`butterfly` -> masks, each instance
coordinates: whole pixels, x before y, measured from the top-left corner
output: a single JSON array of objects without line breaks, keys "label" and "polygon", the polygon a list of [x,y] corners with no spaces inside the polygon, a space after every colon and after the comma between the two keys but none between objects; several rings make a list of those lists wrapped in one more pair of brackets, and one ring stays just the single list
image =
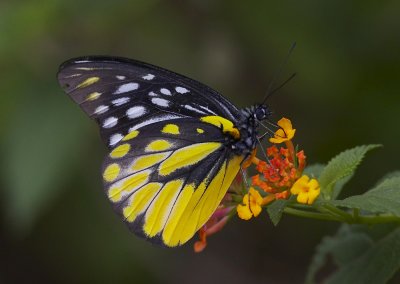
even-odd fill
[{"label": "butterfly", "polygon": [[68,60],[59,67],[58,80],[62,88],[83,110],[88,116],[96,121],[100,129],[101,138],[110,150],[103,163],[102,172],[105,193],[115,211],[135,234],[157,244],[174,247],[184,244],[205,224],[221,202],[233,180],[247,159],[255,153],[259,123],[263,120],[268,119],[271,113],[267,105],[261,104],[239,109],[217,92],[205,85],[194,80],[165,69],[130,59],[115,57],[89,56]]}]

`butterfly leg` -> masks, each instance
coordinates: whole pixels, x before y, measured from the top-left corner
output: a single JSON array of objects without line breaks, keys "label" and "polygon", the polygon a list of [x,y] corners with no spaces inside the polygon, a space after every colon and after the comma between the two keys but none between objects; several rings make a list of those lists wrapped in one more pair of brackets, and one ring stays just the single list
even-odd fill
[{"label": "butterfly leg", "polygon": [[272,167],[273,167],[273,166],[270,161],[270,160],[266,154],[266,152],[260,140],[261,139],[257,137],[257,141],[259,145],[264,157],[269,165]]}]

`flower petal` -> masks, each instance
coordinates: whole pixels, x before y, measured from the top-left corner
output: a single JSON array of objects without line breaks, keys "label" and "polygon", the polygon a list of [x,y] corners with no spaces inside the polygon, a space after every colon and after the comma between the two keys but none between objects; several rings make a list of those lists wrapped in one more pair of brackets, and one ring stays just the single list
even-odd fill
[{"label": "flower petal", "polygon": [[312,205],[311,204],[316,200],[320,193],[320,189],[318,181],[315,179],[311,179],[306,175],[304,175],[296,181],[293,185],[290,191],[291,191],[292,194],[297,195],[297,200],[299,203]]},{"label": "flower petal", "polygon": [[307,185],[309,178],[308,176],[304,175],[295,182],[290,190],[291,193],[295,195],[296,195],[302,192],[304,187],[307,186]]},{"label": "flower petal", "polygon": [[259,191],[255,190],[252,186],[249,190],[249,192],[250,196],[254,198],[257,203],[261,204],[262,200],[262,196],[260,195]]},{"label": "flower petal", "polygon": [[290,120],[284,117],[280,119],[277,124],[282,128],[286,130],[287,129],[292,129],[292,124]]},{"label": "flower petal", "polygon": [[286,118],[282,118],[277,123],[281,128],[277,130],[274,134],[274,137],[270,138],[269,141],[276,144],[291,140],[294,136],[296,130],[292,128],[292,124],[290,120]]},{"label": "flower petal", "polygon": [[300,192],[297,197],[297,202],[301,203],[302,204],[307,204],[308,202],[309,197],[307,193],[303,192]]},{"label": "flower petal", "polygon": [[282,129],[278,129],[274,134],[274,137],[271,137],[269,140],[269,142],[276,144],[278,144],[287,141],[286,135],[284,131]]},{"label": "flower petal", "polygon": [[208,244],[204,241],[196,241],[194,245],[194,250],[197,254],[198,253],[204,250],[207,245]]},{"label": "flower petal", "polygon": [[245,205],[239,205],[241,204],[237,205],[237,212],[239,217],[244,220],[249,220],[252,216],[253,215],[249,207]]},{"label": "flower petal", "polygon": [[242,202],[244,205],[248,206],[249,202],[249,194],[245,194],[247,195],[244,195]]},{"label": "flower petal", "polygon": [[250,206],[251,212],[253,213],[254,217],[256,217],[261,213],[262,209],[262,208],[259,204],[253,203]]}]

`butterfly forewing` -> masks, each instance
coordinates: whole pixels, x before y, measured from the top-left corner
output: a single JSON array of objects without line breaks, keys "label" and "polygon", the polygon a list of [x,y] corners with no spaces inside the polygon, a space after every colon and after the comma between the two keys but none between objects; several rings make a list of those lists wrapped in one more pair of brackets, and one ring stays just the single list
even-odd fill
[{"label": "butterfly forewing", "polygon": [[109,146],[115,145],[120,137],[126,135],[130,130],[138,128],[145,124],[151,124],[160,120],[166,120],[190,117],[200,117],[208,115],[218,115],[233,120],[238,120],[242,116],[239,110],[215,91],[198,82],[167,70],[143,63],[119,58],[106,58],[90,57],[71,60],[61,66],[58,78],[64,89],[70,96],[86,113],[97,121],[101,129],[101,133],[104,140]]},{"label": "butterfly forewing", "polygon": [[226,99],[205,85],[167,70],[143,63],[121,58],[88,57],[68,61],[61,66],[58,76],[59,82],[72,99],[91,117],[99,124],[101,134],[110,151],[103,164],[103,176],[105,191],[115,210],[135,233],[154,242],[170,246],[180,245],[188,241],[199,228],[207,221],[219,204],[239,169],[244,156],[234,154],[226,145],[227,136],[224,132],[230,129],[237,131],[234,123],[241,120],[242,113]]}]

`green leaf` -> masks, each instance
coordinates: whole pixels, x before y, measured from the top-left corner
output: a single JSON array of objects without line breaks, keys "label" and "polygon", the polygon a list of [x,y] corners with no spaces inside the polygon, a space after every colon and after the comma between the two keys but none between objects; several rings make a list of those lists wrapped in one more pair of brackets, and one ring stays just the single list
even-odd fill
[{"label": "green leaf", "polygon": [[400,171],[392,171],[394,172],[390,172],[386,174],[380,179],[378,181],[376,184],[377,185],[381,184],[384,181],[388,179],[396,177],[400,177]]},{"label": "green leaf", "polygon": [[338,269],[323,282],[332,284],[343,283],[386,283],[400,267],[400,229],[393,226],[375,226],[371,229],[370,227],[357,225],[353,226],[343,225],[334,237],[325,237],[317,249],[310,266],[305,283],[315,283],[315,277],[317,273],[325,264],[329,256],[331,256]]},{"label": "green leaf", "polygon": [[354,174],[350,174],[342,179],[338,180],[335,184],[333,188],[332,195],[331,194],[331,199],[333,200],[337,199],[337,198],[346,184],[350,181]]},{"label": "green leaf", "polygon": [[315,164],[308,166],[304,169],[303,174],[308,175],[309,177],[318,179],[323,170],[325,166],[326,165],[322,164],[316,163],[318,164]]},{"label": "green leaf", "polygon": [[279,199],[280,200],[276,200],[271,204],[267,207],[267,211],[272,222],[275,226],[277,226],[281,219],[283,212],[284,208],[288,205],[290,201],[289,200]]},{"label": "green leaf", "polygon": [[335,184],[339,181],[351,175],[355,171],[357,167],[361,162],[367,152],[381,146],[379,145],[366,145],[360,146],[347,150],[341,153],[332,159],[324,169],[319,177],[319,181],[321,188],[322,197],[326,200],[332,199],[334,195],[338,196],[343,185],[334,191]]},{"label": "green leaf", "polygon": [[47,98],[41,100],[39,104],[28,102],[21,106],[17,116],[10,119],[13,124],[6,136],[7,138],[4,142],[4,151],[3,161],[7,166],[5,170],[5,190],[4,194],[6,207],[6,214],[8,223],[15,232],[22,235],[27,233],[37,219],[50,204],[65,188],[64,184],[69,172],[76,166],[80,159],[83,132],[85,124],[80,122],[80,117],[84,120],[84,116],[78,116],[79,109],[74,110],[74,105],[69,103],[68,99],[63,100]]},{"label": "green leaf", "polygon": [[343,267],[329,279],[328,283],[332,284],[351,283],[386,283],[400,267],[400,227],[379,241],[368,250],[364,251],[356,260]]},{"label": "green leaf", "polygon": [[[303,174],[307,175],[310,177],[314,178],[319,179],[320,176],[324,169],[325,165],[316,163],[305,168]],[[339,194],[342,190],[345,184],[352,178],[353,174],[350,175],[338,181],[335,185],[332,192],[332,199],[336,199]]]},{"label": "green leaf", "polygon": [[350,233],[350,225],[343,225],[339,230],[336,236],[332,237],[324,237],[321,242],[316,248],[316,252],[309,267],[305,283],[315,283],[314,279],[317,273],[326,263],[326,259],[328,255],[336,253],[336,260],[338,264],[344,264],[349,262],[357,256],[361,252],[367,249],[371,246],[373,242],[369,236],[363,233],[358,232]]},{"label": "green leaf", "polygon": [[333,205],[351,208],[355,208],[374,213],[390,213],[397,216],[400,216],[400,177],[394,177],[383,181],[378,185],[374,188],[361,195],[357,195],[349,197],[343,200],[336,200],[332,201]]}]

